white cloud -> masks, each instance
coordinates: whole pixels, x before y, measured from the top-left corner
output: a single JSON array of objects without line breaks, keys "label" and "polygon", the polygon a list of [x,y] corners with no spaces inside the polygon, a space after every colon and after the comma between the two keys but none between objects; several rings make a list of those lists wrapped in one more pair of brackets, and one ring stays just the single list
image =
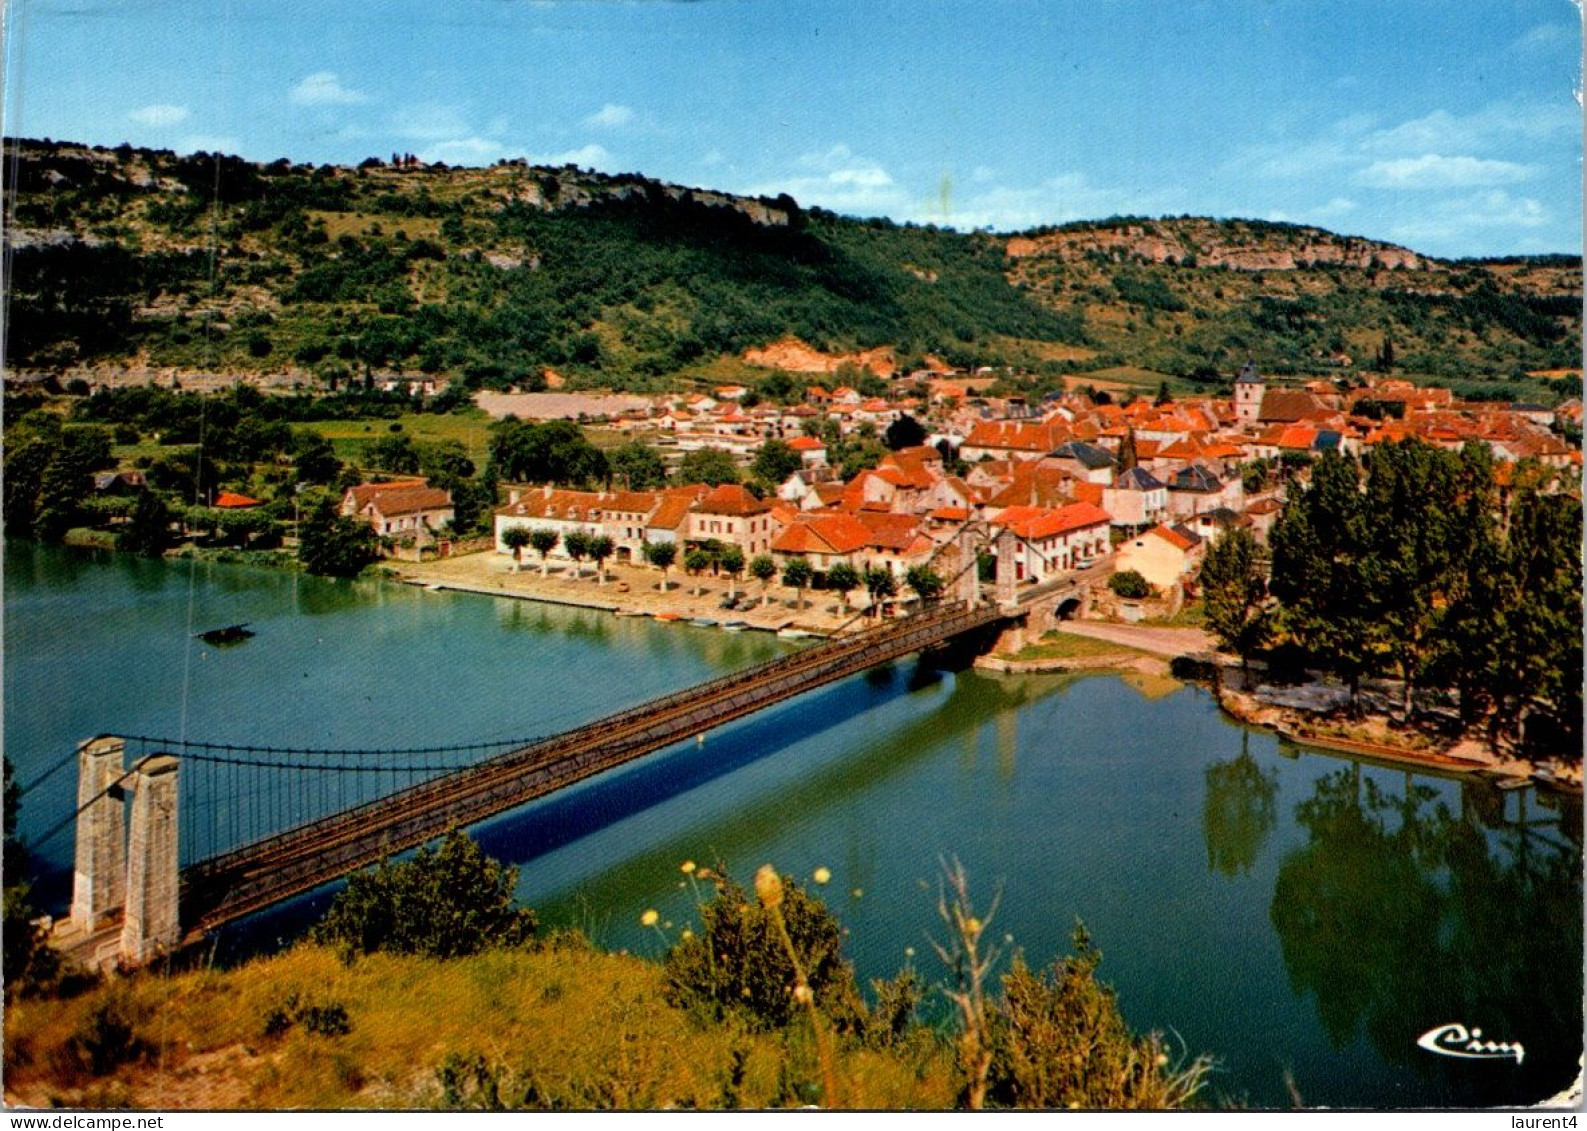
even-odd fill
[{"label": "white cloud", "polygon": [[1307,210],[1308,215],[1317,219],[1332,219],[1350,213],[1357,208],[1356,202],[1346,197],[1336,196],[1320,207]]},{"label": "white cloud", "polygon": [[1414,218],[1402,221],[1391,228],[1390,237],[1407,245],[1446,243],[1466,247],[1493,243],[1496,230],[1526,231],[1544,228],[1554,223],[1554,219],[1540,202],[1531,198],[1513,196],[1503,190],[1494,189],[1437,202],[1418,210]]},{"label": "white cloud", "polygon": [[1117,215],[1164,214],[1185,211],[1185,202],[1178,190],[1171,188],[1149,191],[1124,189],[1094,184],[1082,173],[1066,173],[1029,186],[995,185],[954,202],[945,216],[940,201],[918,220],[945,223],[962,230],[989,227],[1001,231],[1015,231],[1052,223]]},{"label": "white cloud", "polygon": [[128,117],[133,121],[146,126],[155,127],[166,127],[178,124],[186,120],[191,115],[188,107],[169,104],[152,104],[130,111]]},{"label": "white cloud", "polygon": [[607,103],[600,110],[586,117],[583,122],[587,127],[604,128],[620,128],[631,123],[635,116],[634,110],[626,105]]},{"label": "white cloud", "polygon": [[1554,45],[1575,38],[1572,29],[1562,24],[1548,23],[1535,26],[1514,41],[1510,46],[1511,51],[1530,54],[1546,50]]},{"label": "white cloud", "polygon": [[579,148],[555,154],[535,158],[536,163],[555,166],[568,165],[609,169],[613,159],[611,154],[603,147],[597,144],[588,144]]},{"label": "white cloud", "polygon": [[1488,160],[1467,156],[1445,157],[1434,152],[1417,157],[1378,161],[1359,171],[1354,178],[1355,183],[1369,187],[1395,189],[1439,189],[1516,183],[1530,178],[1536,171],[1534,167],[1502,160]]},{"label": "white cloud", "polygon": [[905,217],[911,212],[911,200],[895,183],[890,173],[875,160],[857,155],[847,145],[838,144],[823,152],[806,153],[797,160],[796,169],[780,177],[769,178],[740,190],[749,195],[772,196],[787,192],[804,205],[822,207],[845,213]]},{"label": "white cloud", "polygon": [[289,91],[288,99],[296,105],[347,105],[369,102],[369,95],[343,86],[337,74],[331,71],[321,71],[309,75]]},{"label": "white cloud", "polygon": [[418,155],[424,162],[470,165],[486,164],[501,158],[520,156],[518,152],[509,151],[509,147],[496,138],[471,135],[463,137],[438,140],[426,146]]},{"label": "white cloud", "polygon": [[435,143],[475,135],[476,131],[456,107],[442,104],[421,104],[404,108],[392,116],[392,129],[397,136]]},{"label": "white cloud", "polygon": [[1456,115],[1442,109],[1392,127],[1375,132],[1365,139],[1364,148],[1372,153],[1390,155],[1416,153],[1482,150],[1494,145],[1512,146],[1519,138],[1531,141],[1544,140],[1580,129],[1579,113],[1564,102],[1522,104],[1505,102],[1490,104],[1470,114]]}]

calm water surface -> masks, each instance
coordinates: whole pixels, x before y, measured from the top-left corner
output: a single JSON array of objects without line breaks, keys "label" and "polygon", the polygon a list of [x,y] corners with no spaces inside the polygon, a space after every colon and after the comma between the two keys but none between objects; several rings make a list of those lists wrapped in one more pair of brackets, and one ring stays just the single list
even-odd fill
[{"label": "calm water surface", "polygon": [[[1547,796],[1388,770],[1298,749],[1224,720],[1204,691],[1166,681],[1041,676],[999,677],[906,662],[859,676],[485,825],[477,834],[490,852],[520,864],[521,895],[549,922],[581,926],[605,946],[655,955],[697,915],[679,863],[723,863],[745,880],[766,860],[800,877],[826,865],[834,878],[821,892],[849,929],[848,949],[863,982],[911,963],[929,979],[939,975],[931,950],[940,859],[957,856],[983,904],[1002,892],[993,929],[1040,965],[1065,952],[1077,919],[1085,921],[1131,1025],[1174,1032],[1187,1049],[1219,1057],[1214,1094],[1256,1105],[1288,1105],[1291,1085],[1307,1103],[1340,1106],[1476,1105],[1536,1101],[1574,1077],[1582,1043],[1581,808]],[[729,634],[490,598],[428,593],[390,584],[326,582],[234,567],[169,565],[10,544],[5,553],[5,741],[24,783],[56,764],[78,738],[106,730],[284,746],[410,746],[541,734],[779,653],[785,646],[762,634]],[[1416,1047],[1420,1033],[1452,1021],[1525,1046],[1524,1063],[1443,1059]],[[47,778],[24,799],[23,833],[37,837],[73,807],[71,769]],[[42,847],[44,898],[64,906],[71,843],[64,835]],[[254,945],[288,934],[325,901],[323,895],[239,933]],[[247,620],[260,635],[221,651],[191,641],[192,630]],[[658,934],[637,921],[652,906],[672,925]]]}]

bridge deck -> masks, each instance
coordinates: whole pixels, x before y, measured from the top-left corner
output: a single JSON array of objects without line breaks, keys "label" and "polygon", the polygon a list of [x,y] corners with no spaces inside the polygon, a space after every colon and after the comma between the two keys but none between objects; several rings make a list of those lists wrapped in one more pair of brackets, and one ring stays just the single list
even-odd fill
[{"label": "bridge deck", "polygon": [[196,934],[313,889],[340,876],[430,840],[450,830],[486,819],[672,744],[852,674],[1008,618],[995,606],[967,607],[955,601],[665,696],[334,816],[321,819],[183,870],[180,899],[184,927]]}]

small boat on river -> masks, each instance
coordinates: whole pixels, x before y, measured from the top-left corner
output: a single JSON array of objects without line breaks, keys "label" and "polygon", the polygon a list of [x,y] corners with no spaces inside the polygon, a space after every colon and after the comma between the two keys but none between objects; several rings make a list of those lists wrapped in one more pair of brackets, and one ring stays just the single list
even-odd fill
[{"label": "small boat on river", "polygon": [[214,646],[224,646],[238,643],[256,635],[246,623],[242,623],[209,630],[194,634],[197,639]]},{"label": "small boat on river", "polygon": [[713,628],[717,627],[719,622],[714,619],[701,617],[693,619],[689,622],[693,627],[708,628]]},{"label": "small boat on river", "polygon": [[749,627],[746,621],[730,621],[722,624],[721,627],[725,632],[740,632],[744,631]]}]

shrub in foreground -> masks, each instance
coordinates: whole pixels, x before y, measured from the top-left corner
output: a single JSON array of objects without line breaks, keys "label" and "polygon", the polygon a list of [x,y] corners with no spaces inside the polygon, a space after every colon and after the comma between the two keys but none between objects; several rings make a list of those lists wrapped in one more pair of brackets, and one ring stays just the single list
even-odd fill
[{"label": "shrub in foreground", "polygon": [[446,959],[471,954],[490,947],[523,945],[534,937],[538,925],[533,910],[517,907],[513,896],[518,872],[486,855],[467,834],[454,829],[436,850],[421,848],[410,861],[385,861],[373,870],[353,875],[313,933],[313,940],[339,948],[347,955],[385,951]]}]

